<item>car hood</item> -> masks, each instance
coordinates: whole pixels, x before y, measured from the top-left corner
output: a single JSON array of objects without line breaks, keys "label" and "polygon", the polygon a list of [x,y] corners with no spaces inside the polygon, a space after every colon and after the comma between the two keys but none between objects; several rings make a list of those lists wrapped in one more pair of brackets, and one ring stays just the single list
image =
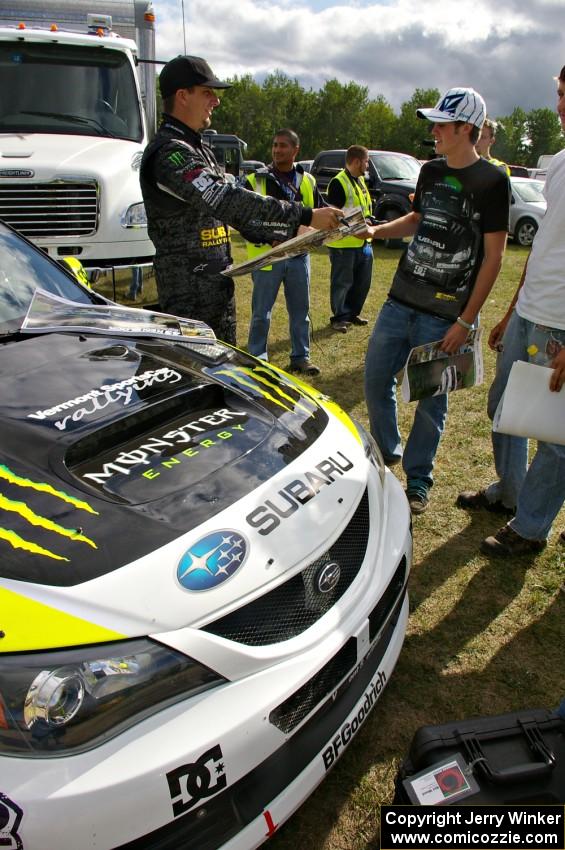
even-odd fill
[{"label": "car hood", "polygon": [[537,217],[545,215],[547,205],[545,201],[538,202],[521,202],[516,204],[516,210],[521,213],[530,212]]},{"label": "car hood", "polygon": [[403,191],[407,194],[414,192],[417,182],[416,180],[406,179],[395,179],[387,178],[382,180],[382,184],[385,186],[390,186],[395,188],[395,191]]},{"label": "car hood", "polygon": [[[214,363],[202,345],[196,352],[181,343],[51,333],[4,346],[1,357],[4,389],[0,422],[2,454],[0,478],[3,513],[0,541],[5,554],[0,565],[0,607],[22,623],[34,618],[45,627],[19,631],[20,640],[3,642],[0,650],[61,646],[61,616],[65,621],[63,645],[157,632],[205,621],[212,613],[280,577],[306,551],[303,536],[282,528],[270,536],[268,499],[279,498],[279,514],[290,514],[317,496],[307,514],[326,537],[353,513],[366,485],[366,459],[357,430],[345,414],[328,417],[328,400],[271,366],[228,348]],[[191,593],[178,582],[177,566],[192,546],[218,532],[230,537],[250,556],[247,571],[211,593]],[[306,533],[314,535],[307,547],[315,548],[314,524]],[[45,626],[55,616],[56,628]]]},{"label": "car hood", "polygon": [[4,397],[12,401],[3,406],[0,423],[4,461],[2,480],[42,519],[32,526],[25,510],[10,512],[12,531],[30,544],[18,547],[0,565],[0,575],[54,585],[71,585],[95,578],[143,555],[201,523],[255,487],[305,450],[326,426],[327,416],[313,399],[298,393],[274,370],[242,357],[213,366],[187,356],[185,347],[155,342],[124,343],[111,339],[54,334],[11,345],[5,353]]}]

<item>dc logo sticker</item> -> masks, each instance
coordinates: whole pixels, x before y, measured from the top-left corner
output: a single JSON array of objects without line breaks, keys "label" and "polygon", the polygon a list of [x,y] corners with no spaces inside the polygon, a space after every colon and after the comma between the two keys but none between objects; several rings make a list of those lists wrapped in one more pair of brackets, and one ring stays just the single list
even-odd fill
[{"label": "dc logo sticker", "polygon": [[233,576],[243,565],[247,557],[248,551],[248,545],[244,537],[238,532],[226,530],[221,530],[212,533],[198,540],[182,557],[177,568],[177,578],[182,587],[190,591],[206,591],[214,588]]},{"label": "dc logo sticker", "polygon": [[10,850],[22,850],[23,846],[22,841],[18,834],[18,830],[23,814],[22,810],[11,800],[0,791],[0,847]]},{"label": "dc logo sticker", "polygon": [[461,94],[451,95],[446,96],[438,107],[439,111],[445,112],[451,115],[454,115],[458,106],[466,95],[462,92]]},{"label": "dc logo sticker", "polygon": [[220,745],[216,745],[204,753],[193,763],[183,765],[167,773],[167,780],[169,787],[173,811],[175,817],[187,811],[203,799],[211,796],[226,787],[227,783],[222,751]]}]

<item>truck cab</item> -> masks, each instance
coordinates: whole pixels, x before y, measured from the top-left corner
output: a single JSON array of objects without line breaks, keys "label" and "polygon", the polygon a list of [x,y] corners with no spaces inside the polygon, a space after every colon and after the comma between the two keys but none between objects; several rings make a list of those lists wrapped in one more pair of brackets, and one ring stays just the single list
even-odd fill
[{"label": "truck cab", "polygon": [[242,176],[243,170],[242,166],[244,161],[247,148],[247,143],[234,134],[219,133],[212,129],[206,129],[203,134],[204,141],[212,148],[216,159],[220,167],[225,174],[230,174],[236,179]]},{"label": "truck cab", "polygon": [[0,107],[0,217],[31,239],[55,260],[65,256],[77,257],[86,269],[124,267],[150,263],[155,250],[149,239],[139,183],[139,169],[142,153],[155,127],[154,64],[147,73],[139,63],[140,50],[150,61],[154,56],[154,16],[147,0],[133,0],[109,7],[114,11],[121,9],[121,29],[136,39],[120,36],[113,32],[112,18],[99,12],[105,4],[96,3],[96,14],[85,14],[85,4],[70,0],[60,0],[51,7],[27,0],[0,14],[0,66],[3,80]]}]

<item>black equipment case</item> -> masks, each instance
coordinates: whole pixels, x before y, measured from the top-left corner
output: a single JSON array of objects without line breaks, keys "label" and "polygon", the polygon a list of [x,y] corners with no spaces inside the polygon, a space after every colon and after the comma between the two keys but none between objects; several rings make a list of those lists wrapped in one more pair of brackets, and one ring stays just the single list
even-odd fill
[{"label": "black equipment case", "polygon": [[394,804],[488,804],[565,803],[565,721],[554,712],[543,709],[529,709],[497,716],[471,718],[442,725],[421,727],[413,738],[408,757],[403,761],[396,778]]}]

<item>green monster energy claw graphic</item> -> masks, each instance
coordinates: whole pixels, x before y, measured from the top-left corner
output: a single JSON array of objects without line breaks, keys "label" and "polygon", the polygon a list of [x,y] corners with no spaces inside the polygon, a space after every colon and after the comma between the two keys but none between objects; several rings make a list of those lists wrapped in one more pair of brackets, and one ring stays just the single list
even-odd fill
[{"label": "green monster energy claw graphic", "polygon": [[171,153],[168,158],[171,163],[176,167],[180,167],[184,165],[187,160],[179,151],[174,151],[176,152]]},{"label": "green monster energy claw graphic", "polygon": [[[217,376],[224,376],[260,395],[264,398],[287,411],[291,412],[299,408],[310,416],[314,416],[316,407],[312,399],[296,386],[284,384],[279,376],[266,366],[258,366],[252,369],[243,367],[235,367],[218,369],[213,373]],[[290,392],[295,393],[298,398],[293,398]],[[279,398],[274,397],[273,393],[277,394]]]},{"label": "green monster energy claw graphic", "polygon": [[[97,548],[95,542],[83,534],[81,528],[65,528],[52,520],[37,513],[24,502],[10,499],[0,493],[0,510],[4,512],[4,516],[16,515],[20,517],[31,526],[43,529],[76,542],[87,544],[93,548]],[[42,482],[36,482],[17,475],[5,465],[0,465],[0,479],[5,481],[17,487],[28,488],[55,498],[71,505],[76,509],[85,511],[97,515],[96,511],[84,501],[77,499]],[[0,540],[7,541],[14,549],[22,549],[28,552],[57,560],[68,561],[69,559],[39,545],[31,540],[26,539],[12,529],[0,527]]]},{"label": "green monster energy claw graphic", "polygon": [[0,478],[5,480],[12,484],[23,487],[29,487],[35,490],[52,495],[72,505],[78,509],[86,511],[93,514],[99,514],[89,504],[54,488],[50,485],[40,482],[35,482],[25,478],[18,476],[7,467],[0,464]]}]

